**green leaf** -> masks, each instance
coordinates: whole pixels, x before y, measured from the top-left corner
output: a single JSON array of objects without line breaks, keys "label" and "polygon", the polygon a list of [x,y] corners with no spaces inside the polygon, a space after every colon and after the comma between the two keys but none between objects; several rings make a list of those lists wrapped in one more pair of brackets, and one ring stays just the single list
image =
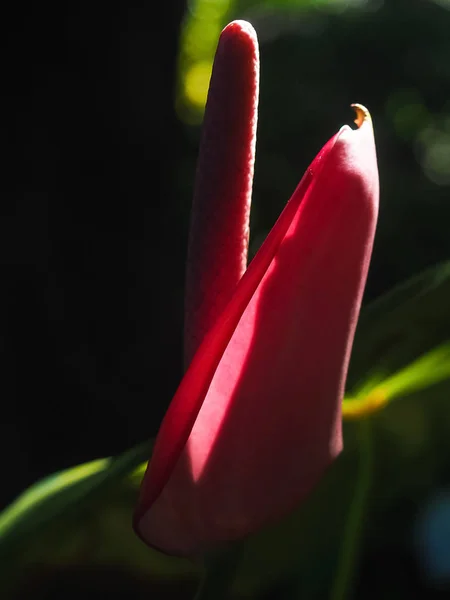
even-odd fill
[{"label": "green leaf", "polygon": [[97,460],[56,473],[34,484],[20,496],[0,514],[0,559],[8,554],[17,545],[24,541],[28,537],[37,533],[55,518],[72,510],[79,510],[107,488],[122,480],[139,465],[150,456],[151,444],[146,443],[133,448],[117,458],[108,458]]},{"label": "green leaf", "polygon": [[3,598],[15,598],[23,583],[44,570],[50,576],[51,572],[68,566],[86,567],[95,565],[121,567],[140,577],[145,576],[151,581],[162,581],[175,579],[198,580],[198,566],[189,561],[169,557],[147,547],[134,532],[131,523],[133,511],[137,501],[138,491],[153,444],[149,442],[132,449],[117,457],[101,459],[77,466],[52,475],[34,484],[0,514],[0,586]]},{"label": "green leaf", "polygon": [[450,378],[450,263],[445,263],[428,270],[399,286],[370,305],[362,312],[355,338],[347,383],[347,396],[344,402],[344,417],[357,417],[377,410],[395,398],[406,396]]}]

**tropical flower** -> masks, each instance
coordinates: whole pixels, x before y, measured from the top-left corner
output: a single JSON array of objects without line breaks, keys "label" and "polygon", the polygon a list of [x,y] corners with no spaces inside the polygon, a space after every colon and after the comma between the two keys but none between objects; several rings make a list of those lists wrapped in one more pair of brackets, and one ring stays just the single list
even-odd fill
[{"label": "tropical flower", "polygon": [[261,247],[247,268],[248,227],[255,146],[259,67],[257,37],[250,24],[236,20],[223,29],[216,54],[205,115],[192,216],[186,285],[185,374],[163,420],[143,483],[135,520],[136,531],[149,544],[173,555],[196,555],[229,540],[237,539],[279,518],[301,503],[342,449],[341,405],[350,354],[371,254],[378,209],[378,174],[371,118],[365,108],[355,104],[357,130],[345,126],[331,138],[315,158]]}]

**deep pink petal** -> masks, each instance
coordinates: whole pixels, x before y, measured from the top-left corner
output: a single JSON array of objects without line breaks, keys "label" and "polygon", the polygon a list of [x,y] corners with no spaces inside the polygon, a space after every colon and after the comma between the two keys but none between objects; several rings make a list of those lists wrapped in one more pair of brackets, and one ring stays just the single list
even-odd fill
[{"label": "deep pink petal", "polygon": [[237,287],[233,297],[200,346],[172,402],[159,433],[153,457],[142,487],[140,506],[136,514],[136,529],[147,542],[170,553],[185,555],[200,552],[220,542],[238,538],[285,513],[303,499],[342,447],[340,408],[350,352],[371,253],[378,206],[378,175],[371,122],[367,116],[356,132],[345,126],[318,155]]},{"label": "deep pink petal", "polygon": [[248,22],[236,21],[229,24],[221,34],[215,58],[202,131],[202,138],[197,168],[190,232],[186,278],[185,319],[185,364],[188,365],[204,336],[227,304],[246,268],[249,230],[249,219],[254,165],[259,81],[259,54],[256,33]]}]

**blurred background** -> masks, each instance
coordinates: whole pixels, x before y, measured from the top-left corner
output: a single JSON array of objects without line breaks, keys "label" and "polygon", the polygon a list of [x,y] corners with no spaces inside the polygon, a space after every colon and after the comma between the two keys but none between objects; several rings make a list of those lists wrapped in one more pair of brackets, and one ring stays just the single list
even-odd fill
[{"label": "blurred background", "polygon": [[[261,88],[250,251],[253,255],[276,219],[314,155],[342,124],[353,121],[350,103],[361,102],[371,110],[375,128],[381,184],[380,219],[365,301],[370,301],[409,276],[450,256],[450,4],[449,0],[174,0],[134,7],[125,3],[115,11],[62,3],[55,8],[39,4],[26,11],[12,2],[2,21],[3,158],[0,230],[1,281],[0,340],[2,374],[1,463],[0,508],[43,475],[98,457],[112,455],[154,435],[181,376],[184,267],[191,200],[202,117],[213,57],[220,30],[233,18],[247,18],[258,32],[261,56]],[[419,506],[415,496],[398,498],[389,514],[390,524],[406,511],[410,516],[407,542],[399,548],[390,538],[390,527],[380,529],[378,549],[366,550],[360,567],[359,598],[450,597],[450,459],[428,483]],[[413,404],[400,417],[407,436],[423,422]],[[416,536],[428,540],[425,554],[417,549]],[[284,597],[280,587],[272,597]],[[418,570],[418,561],[429,566]]]}]

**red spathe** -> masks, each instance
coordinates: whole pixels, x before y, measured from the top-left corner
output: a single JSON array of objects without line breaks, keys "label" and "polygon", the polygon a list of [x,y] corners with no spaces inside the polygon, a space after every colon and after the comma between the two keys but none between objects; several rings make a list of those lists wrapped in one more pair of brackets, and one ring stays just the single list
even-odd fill
[{"label": "red spathe", "polygon": [[241,537],[282,516],[302,501],[342,448],[341,405],[350,353],[371,254],[378,209],[378,175],[371,119],[361,107],[356,108],[360,127],[356,131],[346,126],[328,142],[310,166],[279,219],[235,289],[233,295],[200,344],[170,406],[157,437],[154,453],[144,480],[135,521],[136,530],[147,543],[166,552],[179,555],[198,554],[224,542]]}]

